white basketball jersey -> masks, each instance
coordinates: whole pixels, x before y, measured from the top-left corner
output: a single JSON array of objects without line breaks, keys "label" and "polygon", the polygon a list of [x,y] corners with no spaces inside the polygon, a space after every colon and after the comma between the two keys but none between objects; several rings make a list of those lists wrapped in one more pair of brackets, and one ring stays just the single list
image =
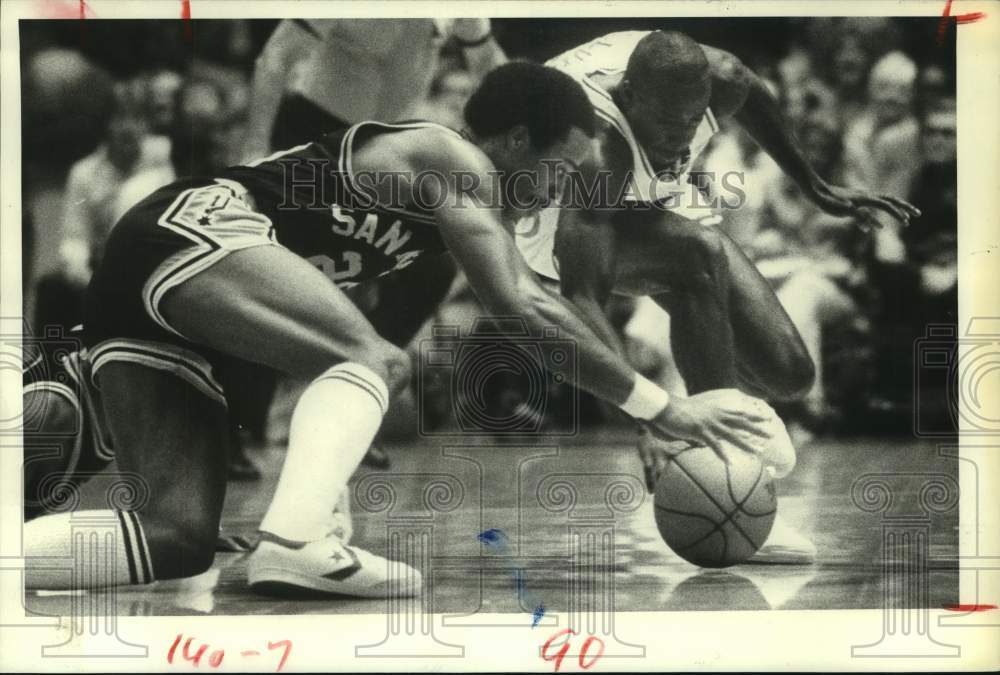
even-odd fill
[{"label": "white basketball jersey", "polygon": [[[605,35],[551,59],[545,64],[568,74],[581,84],[599,117],[616,129],[629,145],[633,159],[633,174],[626,200],[633,202],[659,202],[669,209],[684,212],[690,197],[691,186],[687,183],[692,163],[719,128],[711,110],[707,108],[688,150],[670,171],[655,172],[645,151],[638,143],[628,122],[607,91],[596,83],[592,77],[599,75],[624,75],[629,58],[637,44],[650,31],[627,31]],[[532,269],[546,277],[559,279],[558,264],[554,254],[554,238],[558,223],[559,207],[550,207],[534,217],[523,219],[515,229],[517,245]],[[704,217],[705,211],[700,209],[692,218]]]},{"label": "white basketball jersey", "polygon": [[669,171],[655,172],[645,151],[638,143],[624,115],[613,101],[611,95],[592,80],[595,75],[624,75],[629,58],[637,44],[650,31],[628,31],[608,34],[551,59],[546,64],[570,75],[582,85],[599,118],[613,126],[627,142],[633,154],[634,183],[629,201],[662,201],[680,193],[687,194],[690,190],[687,180],[693,160],[698,156],[719,128],[712,112],[707,107],[687,152]]}]

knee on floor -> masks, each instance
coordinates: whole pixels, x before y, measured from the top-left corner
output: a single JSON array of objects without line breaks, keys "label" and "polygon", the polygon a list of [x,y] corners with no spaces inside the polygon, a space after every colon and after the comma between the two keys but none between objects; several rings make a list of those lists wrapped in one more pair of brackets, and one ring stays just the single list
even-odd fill
[{"label": "knee on floor", "polygon": [[200,574],[210,569],[214,561],[215,548],[218,535],[218,525],[214,523],[198,522],[165,522],[160,519],[143,515],[142,520],[150,551],[155,578],[160,580],[189,577]]}]

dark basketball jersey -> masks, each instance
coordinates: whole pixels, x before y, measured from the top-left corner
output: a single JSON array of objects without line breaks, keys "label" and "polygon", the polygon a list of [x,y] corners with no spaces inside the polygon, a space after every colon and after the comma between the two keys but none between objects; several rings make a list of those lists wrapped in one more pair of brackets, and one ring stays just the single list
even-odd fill
[{"label": "dark basketball jersey", "polygon": [[401,177],[390,174],[355,176],[350,162],[354,150],[377,135],[408,129],[431,127],[456,133],[436,124],[418,122],[393,124],[363,122],[308,143],[276,154],[246,166],[231,167],[218,175],[219,183],[231,179],[247,189],[255,210],[271,219],[277,242],[307,259],[341,287],[348,287],[409,265],[422,254],[437,254],[445,250],[433,213],[419,206],[379,203],[372,189],[376,181],[395,187]]}]

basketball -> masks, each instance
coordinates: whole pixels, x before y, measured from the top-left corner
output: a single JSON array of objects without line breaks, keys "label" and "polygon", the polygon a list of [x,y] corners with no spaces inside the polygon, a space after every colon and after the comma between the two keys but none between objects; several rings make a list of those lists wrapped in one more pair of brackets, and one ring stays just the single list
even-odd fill
[{"label": "basketball", "polygon": [[771,530],[775,518],[777,506],[774,485],[770,474],[757,456],[744,452],[731,452],[732,463],[728,466],[707,446],[693,446],[672,457],[657,482],[655,496],[655,517],[658,529],[665,543],[678,555],[692,564],[709,568],[727,567],[746,561],[763,545]]}]

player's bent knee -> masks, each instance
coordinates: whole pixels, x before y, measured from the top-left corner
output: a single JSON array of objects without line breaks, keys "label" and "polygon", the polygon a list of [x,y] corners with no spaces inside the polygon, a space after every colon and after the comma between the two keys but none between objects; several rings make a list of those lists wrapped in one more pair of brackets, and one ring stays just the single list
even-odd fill
[{"label": "player's bent knee", "polygon": [[410,379],[412,367],[410,358],[405,351],[386,341],[381,340],[377,343],[368,345],[363,349],[357,351],[350,360],[365,366],[381,377],[382,377],[391,396],[395,395]]},{"label": "player's bent knee", "polygon": [[781,358],[781,362],[773,372],[775,376],[768,384],[768,388],[775,399],[788,401],[800,399],[807,394],[815,382],[816,370],[813,360],[798,339],[796,344],[789,348]]}]

